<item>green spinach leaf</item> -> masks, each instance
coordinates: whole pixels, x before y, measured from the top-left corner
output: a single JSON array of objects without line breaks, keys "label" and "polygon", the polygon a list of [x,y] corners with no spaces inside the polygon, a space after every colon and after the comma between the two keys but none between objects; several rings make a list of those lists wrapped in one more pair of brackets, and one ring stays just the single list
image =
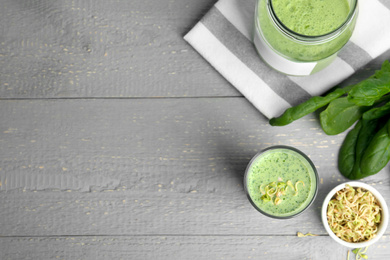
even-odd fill
[{"label": "green spinach leaf", "polygon": [[377,107],[373,108],[365,112],[362,116],[363,119],[368,120],[377,119],[385,116],[389,114],[390,114],[390,102],[389,102],[384,105],[379,107]]},{"label": "green spinach leaf", "polygon": [[345,176],[348,178],[353,180],[360,179],[364,177],[365,177],[360,167],[361,160],[366,150],[376,133],[378,129],[377,127],[378,127],[380,120],[376,119],[374,120],[361,120],[362,127],[361,128],[356,145],[355,154],[355,163],[349,176]]},{"label": "green spinach leaf", "polygon": [[338,167],[340,171],[345,177],[349,178],[350,175],[354,167],[356,159],[356,146],[359,135],[359,133],[362,127],[362,123],[360,120],[355,126],[346,136],[340,149],[338,157]]},{"label": "green spinach leaf", "polygon": [[369,106],[373,105],[375,101],[382,97],[390,92],[390,65],[389,61],[385,61],[382,65],[381,70],[376,71],[375,74],[367,79],[360,82],[354,86],[348,94],[348,100],[360,106]]},{"label": "green spinach leaf", "polygon": [[272,118],[269,122],[272,126],[283,126],[289,124],[294,121],[317,110],[318,109],[330,103],[331,101],[336,99],[346,93],[346,90],[338,88],[323,97],[321,96],[317,96],[313,97],[302,103],[296,106],[287,109],[281,116],[276,118]]},{"label": "green spinach leaf", "polygon": [[389,134],[390,120],[388,120],[385,126],[380,129],[373,138],[363,155],[361,161],[360,166],[362,173],[362,177],[366,177],[377,173],[386,166],[390,159],[390,136]]},{"label": "green spinach leaf", "polygon": [[363,113],[370,109],[372,107],[359,106],[349,101],[347,97],[342,97],[332,101],[325,110],[321,112],[320,117],[320,121],[322,128],[326,134],[331,135],[335,135],[345,131],[350,127],[361,117]]}]

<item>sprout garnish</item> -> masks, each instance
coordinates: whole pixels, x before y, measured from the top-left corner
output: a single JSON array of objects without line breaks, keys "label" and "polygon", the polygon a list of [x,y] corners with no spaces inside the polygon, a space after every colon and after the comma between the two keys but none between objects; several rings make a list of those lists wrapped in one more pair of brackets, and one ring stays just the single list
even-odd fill
[{"label": "sprout garnish", "polygon": [[295,183],[295,185],[294,186],[290,180],[286,181],[288,182],[281,182],[283,181],[277,182],[272,182],[265,186],[264,190],[262,184],[259,189],[262,195],[261,198],[264,202],[268,202],[273,201],[274,205],[279,205],[282,201],[283,200],[279,197],[286,195],[286,193],[289,186],[294,192],[295,190],[294,196],[298,195],[298,184],[302,184],[304,187],[304,183],[303,181],[299,181]]},{"label": "sprout garnish", "polygon": [[361,242],[369,240],[376,236],[381,218],[381,209],[379,203],[371,192],[358,188],[356,189],[347,184],[346,187],[336,193],[333,199],[329,202],[327,212],[327,217],[330,228],[338,237],[348,242]]},{"label": "sprout garnish", "polygon": [[300,237],[314,236],[318,236],[318,235],[310,233],[304,234],[300,232],[297,232],[297,236]]},{"label": "sprout garnish", "polygon": [[365,254],[368,248],[369,247],[364,247],[366,248],[362,251],[363,248],[357,248],[351,251],[356,255],[355,258],[356,260],[367,259],[368,259],[368,256]]}]

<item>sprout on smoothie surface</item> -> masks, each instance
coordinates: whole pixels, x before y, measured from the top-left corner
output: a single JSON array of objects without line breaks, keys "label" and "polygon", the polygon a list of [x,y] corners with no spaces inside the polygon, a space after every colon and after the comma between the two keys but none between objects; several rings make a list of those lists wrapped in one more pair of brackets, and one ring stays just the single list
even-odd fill
[{"label": "sprout on smoothie surface", "polygon": [[289,179],[286,184],[290,187],[291,187],[292,191],[293,190],[295,189],[291,181]]},{"label": "sprout on smoothie surface", "polygon": [[371,192],[370,192],[361,188],[356,189],[347,184],[344,189],[338,191],[328,205],[327,212],[327,217],[330,228],[338,237],[347,242],[361,242],[369,240],[375,237],[381,220],[381,210],[382,210],[378,201]]},{"label": "sprout on smoothie surface", "polygon": [[[298,193],[298,184],[302,184],[304,187],[304,183],[303,181],[299,181],[295,183],[295,187],[292,183],[290,179],[286,182],[272,182],[265,186],[264,190],[263,188],[264,184],[260,185],[259,189],[261,194],[264,194],[260,197],[265,203],[269,202],[273,200],[274,205],[279,205],[282,201],[283,200],[279,197],[286,195],[287,188],[289,187],[294,191],[295,191],[294,195],[295,197]],[[275,197],[274,201],[273,197]]]}]

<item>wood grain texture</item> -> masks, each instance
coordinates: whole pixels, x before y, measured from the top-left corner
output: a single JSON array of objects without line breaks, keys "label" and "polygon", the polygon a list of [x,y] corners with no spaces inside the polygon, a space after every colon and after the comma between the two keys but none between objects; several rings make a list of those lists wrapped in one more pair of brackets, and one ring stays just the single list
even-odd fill
[{"label": "wood grain texture", "polygon": [[[1,190],[0,219],[8,219],[0,231],[1,236],[58,235],[127,235],[164,234],[229,235],[233,234],[270,235],[293,235],[298,231],[325,234],[319,214],[322,201],[328,191],[345,180],[338,172],[336,162],[338,150],[344,135],[328,136],[323,133],[314,115],[310,115],[286,127],[271,127],[265,118],[243,98],[198,98],[194,99],[77,100],[63,100],[1,101],[0,152],[0,170]],[[252,156],[262,149],[275,144],[291,145],[309,154],[318,169],[321,180],[318,196],[313,206],[304,214],[294,219],[281,221],[269,219],[256,212],[249,203],[243,189],[242,181],[245,168]],[[378,174],[367,178],[363,181],[375,185],[386,198],[390,197],[390,180],[387,168]]]},{"label": "wood grain texture", "polygon": [[[319,213],[323,198],[331,188],[346,180],[338,172],[336,162],[338,150],[345,135],[328,136],[323,133],[314,114],[283,128],[270,127],[265,118],[195,51],[183,40],[184,36],[214,4],[217,0],[166,0],[156,1],[134,0],[92,0],[86,1],[64,0],[0,0],[0,259],[275,259],[346,259],[347,250],[329,239],[321,223]],[[291,145],[309,154],[320,174],[319,194],[310,209],[297,218],[281,221],[267,218],[255,211],[246,198],[242,183],[243,175],[248,162],[259,150],[275,144]],[[375,187],[390,201],[390,168],[386,167],[382,172],[362,180]],[[345,86],[370,76],[390,54],[390,50],[341,84]],[[389,259],[389,228],[385,237],[369,249],[369,259]],[[296,231],[318,233],[319,237],[297,238]]]},{"label": "wood grain texture", "polygon": [[212,0],[173,0],[153,1],[135,0],[131,1],[121,0],[107,1],[103,0],[85,1],[61,0],[54,1],[48,0],[25,1],[3,0],[0,4],[0,22],[1,26],[0,47],[0,97],[7,98],[64,97],[121,97],[202,96],[239,95],[237,91],[188,45],[183,39],[184,34],[203,16],[216,1]]},{"label": "wood grain texture", "polygon": [[[0,5],[0,22],[1,26],[0,45],[0,98],[7,98],[116,97],[171,97],[242,96],[239,92],[233,87],[189,45],[182,38],[210,8],[217,0],[169,0],[153,1],[135,0],[131,1],[121,0],[110,1],[100,0],[88,1],[58,0],[54,1],[46,0],[25,1],[17,0],[1,0]],[[348,83],[354,83],[372,74],[374,70],[378,69],[382,60],[390,58],[390,50],[360,70]]]},{"label": "wood grain texture", "polygon": [[[347,259],[348,249],[330,241],[330,237],[311,237],[303,238],[275,236],[271,237],[255,236],[231,236],[227,237],[215,236],[151,236],[115,237],[105,237],[94,236],[90,237],[46,237],[0,238],[0,244],[5,250],[0,253],[3,260],[26,259],[24,260],[69,259],[76,260],[80,259],[87,260],[114,259],[122,260],[169,259],[173,260],[194,259],[204,260],[237,259],[247,259],[300,260],[309,259],[313,260],[328,259]],[[389,237],[384,237],[366,251],[370,259],[383,260],[388,259],[389,243]],[[351,252],[350,259],[355,259],[355,255]],[[36,250],[37,246],[41,250]]]}]

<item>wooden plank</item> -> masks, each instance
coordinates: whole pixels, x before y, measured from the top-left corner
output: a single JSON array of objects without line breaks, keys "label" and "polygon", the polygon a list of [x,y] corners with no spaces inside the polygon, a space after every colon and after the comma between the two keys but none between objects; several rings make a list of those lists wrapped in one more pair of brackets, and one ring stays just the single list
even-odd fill
[{"label": "wooden plank", "polygon": [[[348,249],[338,244],[326,236],[303,238],[292,237],[244,236],[148,236],[122,237],[105,237],[94,236],[90,237],[44,237],[0,238],[1,257],[5,260],[22,259],[82,259],[86,260],[109,259],[130,259],[134,260],[159,259],[197,259],[201,260],[220,259],[272,259],[276,260],[291,259],[347,259]],[[366,253],[370,259],[389,259],[389,237],[382,239],[368,249]],[[351,252],[350,259],[355,259],[355,255]]]},{"label": "wooden plank", "polygon": [[[194,1],[188,0],[174,1],[170,0],[150,1],[139,0],[127,1],[123,0],[111,1],[100,0],[88,1],[59,0],[55,1],[40,0],[24,2],[9,0],[2,0],[0,4],[0,23],[2,27],[0,39],[0,97],[4,98],[119,97],[187,97],[210,96],[242,96],[217,71],[184,41],[183,37],[210,8],[217,0],[202,0]],[[362,69],[347,82],[354,83],[372,74],[373,70],[378,69],[382,60],[390,58],[390,50],[388,52]]]},{"label": "wooden plank", "polygon": [[[336,162],[338,150],[345,134],[330,137],[323,133],[314,115],[308,116],[286,127],[270,127],[263,116],[243,98],[195,98],[188,99],[80,100],[24,100],[0,101],[1,120],[0,131],[0,217],[4,222],[0,231],[1,236],[90,235],[130,235],[163,234],[184,235],[188,234],[209,235],[251,234],[292,235],[298,231],[325,234],[319,213],[322,201],[328,191],[339,183],[346,181],[338,172]],[[281,221],[267,218],[254,210],[247,200],[243,188],[242,181],[245,168],[252,156],[262,149],[275,144],[290,145],[302,150],[310,156],[318,169],[321,180],[318,196],[313,206],[304,214],[294,219]],[[380,173],[363,180],[375,186],[386,198],[390,198],[390,181],[387,168]]]},{"label": "wooden plank", "polygon": [[200,0],[196,1],[186,0],[177,1],[165,0],[159,1],[127,0],[107,1],[103,0],[89,1],[60,0],[54,1],[40,0],[25,2],[10,0],[0,2],[0,21],[2,28],[0,39],[0,97],[7,98],[63,97],[119,97],[202,96],[239,95],[237,91],[184,41],[183,37],[210,8],[217,0]]}]

